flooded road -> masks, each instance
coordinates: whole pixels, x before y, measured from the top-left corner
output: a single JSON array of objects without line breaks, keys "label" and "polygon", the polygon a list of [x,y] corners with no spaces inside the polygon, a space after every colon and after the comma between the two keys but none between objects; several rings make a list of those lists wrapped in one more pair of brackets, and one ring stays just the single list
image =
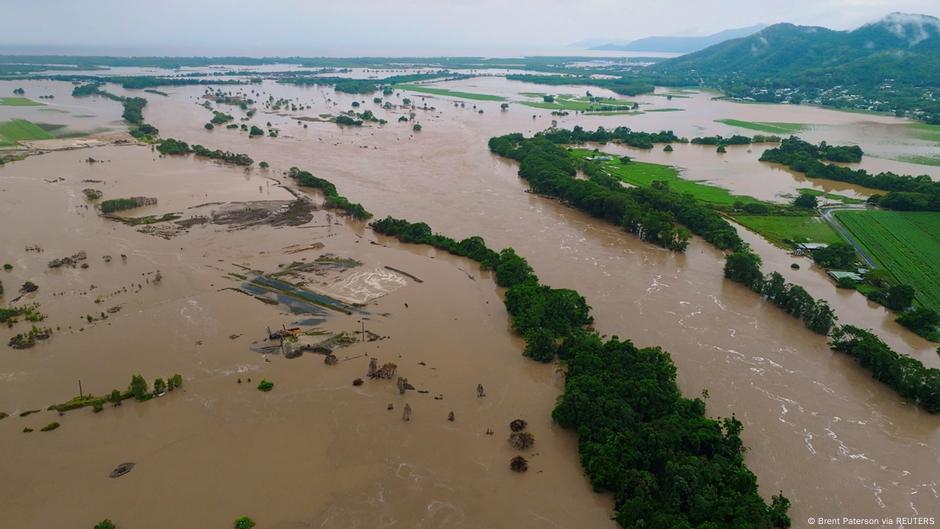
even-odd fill
[{"label": "flooded road", "polygon": [[[40,453],[65,459],[70,446],[98,460],[81,462],[83,482],[96,471],[115,496],[137,505],[108,501],[109,512],[133,513],[185,495],[194,505],[171,516],[208,520],[241,515],[238,505],[261,506],[283,526],[352,526],[363,515],[376,527],[401,522],[429,527],[502,526],[545,527],[548,519],[562,527],[609,527],[609,499],[591,494],[578,465],[574,438],[552,426],[549,413],[560,383],[552,368],[523,360],[493,283],[466,261],[445,257],[429,260],[423,248],[369,245],[370,230],[338,228],[325,242],[329,251],[354,256],[368,267],[391,264],[426,280],[394,291],[369,306],[370,312],[392,314],[369,323],[373,331],[393,338],[342,350],[349,357],[365,352],[407,354],[399,369],[439,368],[424,379],[431,393],[446,391],[445,399],[414,406],[417,420],[402,430],[393,389],[372,383],[355,390],[348,382],[365,371],[364,358],[341,362],[331,373],[315,358],[264,362],[228,335],[292,320],[273,321],[271,309],[245,296],[217,291],[227,262],[268,270],[288,260],[282,248],[314,239],[302,228],[231,232],[222,237],[199,229],[166,242],[108,223],[108,245],[130,235],[150,262],[117,282],[159,267],[167,277],[160,287],[141,291],[175,323],[194,321],[170,332],[152,328],[144,311],[127,320],[126,331],[105,333],[102,326],[67,337],[74,354],[51,359],[48,345],[3,364],[3,397],[12,410],[72,396],[76,371],[83,369],[105,387],[123,384],[135,370],[158,374],[186,368],[187,393],[94,415],[82,410]],[[684,255],[669,253],[555,202],[525,193],[514,163],[489,154],[486,139],[512,131],[531,134],[552,124],[675,130],[679,135],[729,134],[730,128],[713,120],[726,118],[813,123],[851,128],[860,123],[897,124],[900,120],[802,107],[788,108],[716,102],[703,95],[669,101],[669,106],[689,105],[687,111],[635,115],[552,117],[549,112],[512,103],[504,113],[497,102],[464,101],[461,108],[451,98],[403,94],[435,110],[415,110],[422,132],[396,120],[404,114],[324,87],[295,87],[267,83],[232,89],[294,99],[312,107],[301,112],[259,112],[253,122],[271,122],[280,136],[250,138],[236,131],[202,129],[213,114],[199,105],[204,88],[172,89],[170,97],[150,97],[145,116],[167,136],[239,152],[272,163],[271,176],[296,165],[335,183],[342,193],[377,214],[427,221],[435,230],[456,237],[481,234],[494,249],[510,245],[527,258],[545,283],[579,290],[592,306],[598,331],[670,350],[678,368],[680,386],[687,395],[709,394],[708,409],[713,416],[735,415],[744,422],[748,465],[757,475],[765,498],[782,489],[793,502],[795,526],[809,516],[940,516],[940,419],[911,406],[844,356],[829,351],[826,341],[751,292],[722,278],[723,254],[695,238]],[[940,364],[933,345],[899,329],[889,315],[857,294],[837,291],[817,269],[788,270],[793,259],[756,237],[745,234],[766,264],[830,303],[843,321],[873,328],[893,347],[932,366]],[[722,158],[712,150],[689,145],[672,152],[688,178],[713,181],[741,193],[767,199],[821,183],[800,181],[787,171],[759,164],[760,147],[732,149]],[[511,455],[500,429],[515,413],[537,422],[539,474],[511,475],[500,468]],[[159,478],[140,482],[149,495],[135,495],[107,480],[109,466],[139,456],[160,469]],[[353,128],[295,119],[348,109],[354,99],[390,123]],[[243,201],[268,189],[258,169],[247,175],[232,170],[230,185],[211,185]],[[23,507],[22,526],[48,521],[31,504],[67,482],[45,485],[41,495],[22,488],[0,490]],[[11,177],[48,177],[63,161],[44,162],[47,155],[2,169],[0,183],[11,189]],[[266,396],[233,381],[232,365],[256,377],[275,376],[279,388]],[[184,266],[194,278],[160,299],[173,266]],[[10,418],[0,423],[0,434],[26,451],[24,438]],[[285,484],[257,502],[257,482],[284,475]],[[484,401],[456,390],[486,377],[489,396]],[[170,445],[151,427],[163,424],[185,441]],[[4,472],[25,480],[31,469],[25,460]],[[49,249],[37,262],[18,264],[13,274],[44,265]],[[356,322],[340,316],[325,325],[355,329]],[[183,195],[195,205],[205,201],[198,186]],[[212,164],[159,160],[144,149],[148,163]],[[92,435],[101,428],[114,434],[103,443]],[[900,173],[910,164],[878,160]],[[637,157],[654,161],[668,154],[656,151]],[[449,408],[456,412],[456,423],[443,421]],[[62,298],[42,304],[51,314]],[[229,497],[206,492],[222,485]],[[73,446],[67,432],[89,444]],[[151,337],[131,346],[129,336]],[[120,453],[139,443],[138,455]],[[91,253],[97,234],[83,245]],[[19,255],[23,240],[9,246]],[[77,354],[92,355],[92,367]],[[483,434],[491,422],[496,436]],[[75,251],[63,243],[57,253]]]}]

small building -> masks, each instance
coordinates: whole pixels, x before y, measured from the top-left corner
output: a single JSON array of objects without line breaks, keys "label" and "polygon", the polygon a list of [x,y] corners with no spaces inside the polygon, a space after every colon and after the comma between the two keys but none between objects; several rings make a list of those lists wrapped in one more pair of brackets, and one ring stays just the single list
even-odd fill
[{"label": "small building", "polygon": [[604,155],[600,155],[596,156],[590,157],[588,159],[592,161],[610,161],[613,159],[612,156]]},{"label": "small building", "polygon": [[853,281],[860,282],[864,280],[863,276],[857,273],[848,271],[836,271],[828,271],[828,275],[833,278],[837,282],[843,279],[848,279]]},{"label": "small building", "polygon": [[805,243],[797,243],[797,248],[805,251],[810,252],[819,249],[827,248],[829,244],[823,243],[816,243],[809,242]]}]

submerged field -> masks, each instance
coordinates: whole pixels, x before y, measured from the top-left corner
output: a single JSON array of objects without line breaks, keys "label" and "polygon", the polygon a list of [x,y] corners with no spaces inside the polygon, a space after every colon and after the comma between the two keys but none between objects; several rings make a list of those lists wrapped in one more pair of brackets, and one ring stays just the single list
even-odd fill
[{"label": "submerged field", "polygon": [[872,211],[842,211],[834,214],[844,224],[881,266],[891,273],[899,282],[913,286],[917,293],[916,300],[923,305],[940,311],[940,277],[936,272],[940,256],[940,213],[927,212]]}]

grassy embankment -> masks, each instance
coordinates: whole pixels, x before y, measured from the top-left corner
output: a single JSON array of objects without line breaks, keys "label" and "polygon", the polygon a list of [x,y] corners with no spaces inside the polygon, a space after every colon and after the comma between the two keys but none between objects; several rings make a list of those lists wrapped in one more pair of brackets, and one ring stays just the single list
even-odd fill
[{"label": "grassy embankment", "polygon": [[911,285],[916,291],[915,301],[925,307],[940,311],[940,276],[937,272],[937,264],[940,260],[940,212],[907,212],[899,211],[867,210],[863,211],[842,211],[834,213],[837,218],[868,251],[881,267],[888,271],[899,283]]},{"label": "grassy embankment", "polygon": [[393,89],[421,93],[445,96],[465,99],[487,101],[505,101],[506,97],[488,94],[455,91],[445,88],[438,88],[429,86],[406,83],[393,85]]},{"label": "grassy embankment", "polygon": [[789,135],[798,133],[808,128],[808,124],[775,122],[756,122],[732,119],[721,119],[716,122],[735,127],[780,135]]},{"label": "grassy embankment", "polygon": [[52,134],[38,125],[27,120],[19,119],[13,119],[6,121],[0,122],[0,146],[10,146],[14,145],[19,141],[25,141],[47,139],[53,138]]}]

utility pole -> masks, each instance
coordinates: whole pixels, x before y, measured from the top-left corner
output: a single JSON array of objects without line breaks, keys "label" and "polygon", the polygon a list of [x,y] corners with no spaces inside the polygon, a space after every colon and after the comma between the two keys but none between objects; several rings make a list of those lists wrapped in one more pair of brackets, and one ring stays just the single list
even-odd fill
[{"label": "utility pole", "polygon": [[78,382],[79,388],[80,398],[83,398],[83,392],[81,380],[79,378]]}]

